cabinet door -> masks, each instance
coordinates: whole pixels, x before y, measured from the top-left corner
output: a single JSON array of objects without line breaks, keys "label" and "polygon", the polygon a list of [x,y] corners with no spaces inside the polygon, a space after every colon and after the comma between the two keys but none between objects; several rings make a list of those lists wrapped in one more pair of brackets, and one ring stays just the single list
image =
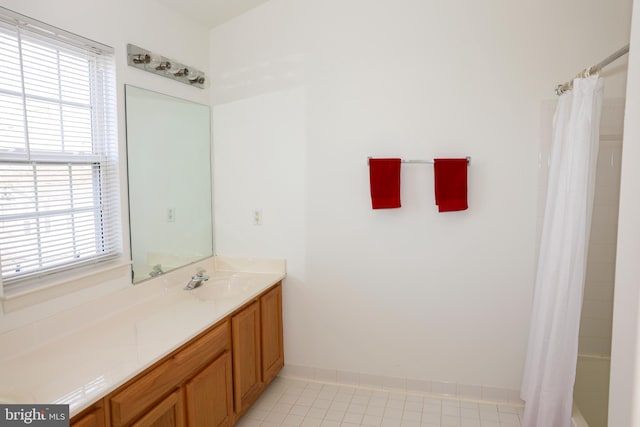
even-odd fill
[{"label": "cabinet door", "polygon": [[256,301],[232,317],[233,374],[234,380],[234,399],[236,416],[242,415],[259,395],[263,388],[261,368],[260,323],[260,304]]},{"label": "cabinet door", "polygon": [[104,427],[108,424],[106,418],[107,412],[105,408],[105,399],[101,399],[91,406],[72,418],[70,424],[71,427]]},{"label": "cabinet door", "polygon": [[135,427],[184,427],[184,422],[181,397],[179,390],[176,390],[155,406],[140,419],[131,426]]},{"label": "cabinet door", "polygon": [[84,415],[77,419],[74,419],[71,423],[71,427],[105,427],[105,416],[104,411],[102,407],[99,407]]},{"label": "cabinet door", "polygon": [[185,384],[187,423],[188,427],[226,427],[231,425],[233,413],[232,378],[232,363],[230,353],[226,352]]},{"label": "cabinet door", "polygon": [[164,361],[140,375],[128,384],[112,395],[110,400],[111,422],[112,427],[121,427],[130,426],[132,421],[138,418],[152,406],[173,390],[180,386],[186,380],[206,366],[220,354],[229,349],[229,324],[225,321],[195,340],[184,346]]},{"label": "cabinet door", "polygon": [[262,359],[262,368],[263,382],[266,384],[270,383],[284,365],[283,333],[282,318],[282,286],[278,285],[261,297],[260,302],[261,317]]}]

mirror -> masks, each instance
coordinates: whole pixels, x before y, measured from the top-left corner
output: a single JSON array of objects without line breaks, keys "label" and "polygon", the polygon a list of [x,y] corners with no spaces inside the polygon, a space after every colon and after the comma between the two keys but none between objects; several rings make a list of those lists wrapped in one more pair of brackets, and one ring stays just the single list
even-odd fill
[{"label": "mirror", "polygon": [[210,110],[208,106],[127,85],[125,89],[131,250],[133,265],[133,282],[136,283],[210,256],[213,252],[211,166]]}]

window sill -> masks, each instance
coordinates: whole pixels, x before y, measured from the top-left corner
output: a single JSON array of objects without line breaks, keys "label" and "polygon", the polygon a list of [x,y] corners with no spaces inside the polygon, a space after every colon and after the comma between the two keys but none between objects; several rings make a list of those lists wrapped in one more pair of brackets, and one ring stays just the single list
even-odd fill
[{"label": "window sill", "polygon": [[86,266],[73,271],[60,273],[32,280],[13,289],[5,289],[0,299],[4,313],[16,311],[26,307],[57,298],[107,281],[124,277],[130,281],[130,260],[118,259],[94,265]]}]

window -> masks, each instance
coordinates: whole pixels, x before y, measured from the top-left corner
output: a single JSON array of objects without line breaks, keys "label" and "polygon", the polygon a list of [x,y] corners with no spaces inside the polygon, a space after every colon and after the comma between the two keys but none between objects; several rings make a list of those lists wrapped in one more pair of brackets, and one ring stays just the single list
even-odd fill
[{"label": "window", "polygon": [[6,287],[26,279],[116,257],[121,253],[117,141],[115,118],[115,81],[112,49],[0,8],[0,256],[1,282]]}]

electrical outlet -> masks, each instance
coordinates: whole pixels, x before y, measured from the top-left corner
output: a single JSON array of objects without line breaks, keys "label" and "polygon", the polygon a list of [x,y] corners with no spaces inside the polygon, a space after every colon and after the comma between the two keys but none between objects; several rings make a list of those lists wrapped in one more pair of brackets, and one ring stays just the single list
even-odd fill
[{"label": "electrical outlet", "polygon": [[175,222],[175,208],[168,208],[167,211],[167,222],[171,223]]},{"label": "electrical outlet", "polygon": [[253,224],[256,225],[262,225],[263,221],[262,214],[262,210],[260,209],[255,209],[253,212]]}]

